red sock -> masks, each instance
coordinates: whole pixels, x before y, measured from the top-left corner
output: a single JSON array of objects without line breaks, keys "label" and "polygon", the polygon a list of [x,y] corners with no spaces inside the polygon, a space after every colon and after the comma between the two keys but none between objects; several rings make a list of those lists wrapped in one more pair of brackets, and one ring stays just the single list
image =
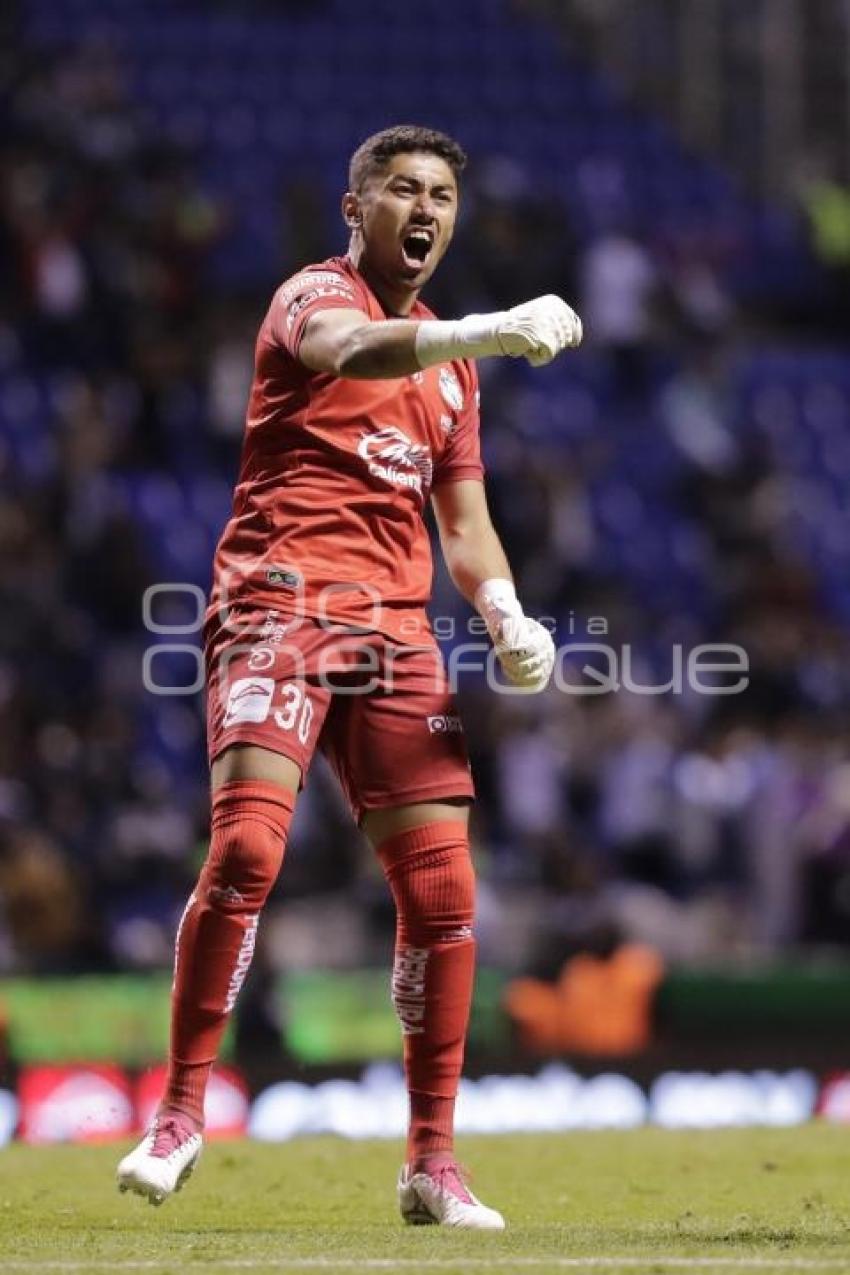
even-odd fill
[{"label": "red sock", "polygon": [[159,1109],[180,1111],[202,1126],[205,1087],[230,1013],[249,969],[254,949],[260,912],[279,872],[295,798],[291,792],[273,783],[241,780],[225,783],[213,794],[211,840],[208,856],[182,917],[176,937],[171,1032],[167,1086]]},{"label": "red sock", "polygon": [[402,1025],[405,1073],[410,1097],[410,1122],[407,1151],[408,1161],[419,1168],[424,1159],[449,1158],[453,1149],[454,1108],[462,1064],[474,979],[475,945],[472,933],[474,909],[474,875],[469,853],[467,828],[462,822],[440,822],[404,831],[383,842],[378,850],[397,908],[397,932],[392,987],[393,1003]]}]

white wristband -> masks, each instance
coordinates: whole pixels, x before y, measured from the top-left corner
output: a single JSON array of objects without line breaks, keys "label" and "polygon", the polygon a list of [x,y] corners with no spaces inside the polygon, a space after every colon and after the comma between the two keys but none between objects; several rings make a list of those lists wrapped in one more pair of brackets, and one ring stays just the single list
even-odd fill
[{"label": "white wristband", "polygon": [[502,578],[491,578],[481,583],[476,590],[473,599],[474,605],[484,620],[491,635],[495,634],[501,624],[507,619],[523,616],[522,607],[516,595],[514,584],[509,580]]},{"label": "white wristband", "polygon": [[424,320],[419,323],[415,337],[415,354],[420,367],[424,368],[460,358],[474,358],[500,355],[504,353],[497,334],[499,325],[505,320],[503,311],[482,315],[470,315],[458,320]]}]

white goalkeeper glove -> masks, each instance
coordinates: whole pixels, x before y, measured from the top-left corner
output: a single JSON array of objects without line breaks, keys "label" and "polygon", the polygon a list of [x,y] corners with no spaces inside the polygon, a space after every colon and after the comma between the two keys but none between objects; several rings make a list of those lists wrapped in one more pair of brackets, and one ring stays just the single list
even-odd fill
[{"label": "white goalkeeper glove", "polygon": [[541,366],[549,362],[565,349],[577,347],[582,339],[582,324],[577,314],[560,298],[554,295],[546,295],[504,311],[481,315],[470,315],[457,321],[425,320],[419,323],[415,339],[416,358],[422,368],[460,358],[473,358],[493,356],[525,357],[532,366]]},{"label": "white goalkeeper glove", "polygon": [[555,645],[549,632],[540,623],[524,614],[511,582],[504,579],[492,579],[484,582],[476,590],[474,604],[484,620],[506,677],[514,687],[533,693],[541,691],[547,686],[553,670],[555,658]]},{"label": "white goalkeeper glove", "polygon": [[582,338],[582,326],[578,315],[560,298],[554,295],[547,295],[514,307],[505,312],[495,332],[502,353],[512,357],[524,356],[532,366],[541,366],[549,362],[565,349],[578,346]]}]

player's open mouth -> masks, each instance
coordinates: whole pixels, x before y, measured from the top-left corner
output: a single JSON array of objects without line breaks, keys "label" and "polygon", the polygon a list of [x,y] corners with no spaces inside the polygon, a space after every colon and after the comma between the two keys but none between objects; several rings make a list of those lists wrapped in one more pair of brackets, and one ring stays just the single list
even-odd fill
[{"label": "player's open mouth", "polygon": [[402,249],[406,267],[413,269],[421,269],[431,252],[433,245],[433,237],[432,232],[424,228],[417,227],[410,230],[405,236],[402,243]]}]

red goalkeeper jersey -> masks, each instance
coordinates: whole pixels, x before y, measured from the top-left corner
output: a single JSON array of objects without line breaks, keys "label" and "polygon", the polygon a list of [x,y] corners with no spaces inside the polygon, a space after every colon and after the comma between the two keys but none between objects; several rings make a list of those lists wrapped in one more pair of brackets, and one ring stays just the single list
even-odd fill
[{"label": "red goalkeeper jersey", "polygon": [[[211,610],[232,603],[333,620],[381,632],[402,642],[421,643],[431,633],[423,610],[431,591],[432,565],[429,539],[423,515],[431,489],[439,483],[481,478],[477,373],[471,360],[459,360],[391,380],[352,380],[310,371],[297,357],[307,318],[317,311],[340,307],[360,310],[372,321],[390,317],[348,257],[335,257],[302,270],[277,290],[258,335],[239,479],[234,494],[233,511],[216,550]],[[409,317],[420,319],[434,316],[417,301]]]}]

